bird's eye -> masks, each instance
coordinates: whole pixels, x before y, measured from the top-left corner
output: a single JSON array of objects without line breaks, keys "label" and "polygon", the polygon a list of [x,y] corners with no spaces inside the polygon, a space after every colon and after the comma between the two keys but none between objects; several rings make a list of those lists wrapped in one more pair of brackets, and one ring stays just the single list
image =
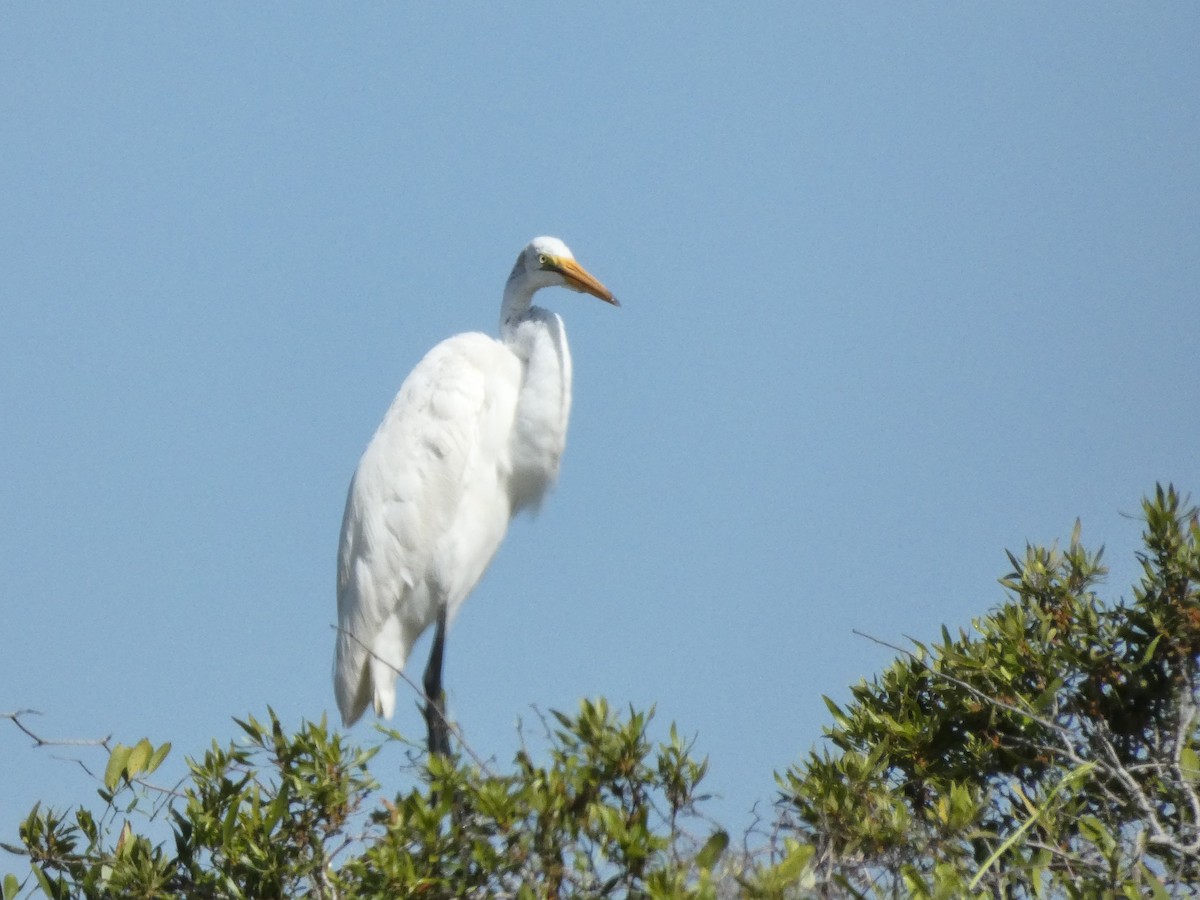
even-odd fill
[{"label": "bird's eye", "polygon": [[544,254],[539,254],[538,259],[540,266],[545,267],[548,262],[547,256]]}]

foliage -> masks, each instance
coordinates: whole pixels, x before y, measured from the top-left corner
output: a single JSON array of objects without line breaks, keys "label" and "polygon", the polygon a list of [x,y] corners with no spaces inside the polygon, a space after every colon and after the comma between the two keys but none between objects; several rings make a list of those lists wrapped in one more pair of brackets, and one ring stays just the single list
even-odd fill
[{"label": "foliage", "polygon": [[20,826],[20,846],[6,848],[28,856],[29,872],[0,882],[3,900],[25,893],[57,897],[515,897],[1191,897],[1200,883],[1200,764],[1197,683],[1200,624],[1200,524],[1173,488],[1159,488],[1143,505],[1145,524],[1142,576],[1129,601],[1105,604],[1093,590],[1104,573],[1099,554],[1082,547],[1078,524],[1066,549],[1028,547],[1002,580],[1009,600],[965,631],[913,646],[875,679],[855,685],[848,704],[828,702],[833,718],[827,744],[780,774],[776,818],[732,850],[728,833],[701,818],[699,786],[707,768],[673,726],[661,743],[649,738],[650,713],[615,714],[603,700],[583,703],[576,715],[553,713],[542,754],[521,750],[503,774],[457,757],[410,764],[408,788],[385,798],[368,768],[377,750],[353,747],[321,721],[287,734],[276,716],[238,721],[242,738],[189,761],[189,776],[174,789],[157,788],[148,780],[170,750],[147,742],[111,747],[97,815],[82,806],[64,814],[36,806]]},{"label": "foliage", "polygon": [[[512,773],[497,775],[458,760],[438,757],[414,769],[415,785],[392,800],[380,799],[367,765],[376,750],[353,749],[322,723],[305,723],[296,734],[286,734],[273,712],[268,722],[238,721],[245,738],[222,749],[215,744],[200,760],[190,760],[188,785],[168,803],[174,842],[173,849],[132,832],[130,816],[157,792],[143,779],[166,754],[144,742],[145,752],[116,747],[100,796],[107,808],[99,820],[83,807],[64,817],[36,806],[19,830],[35,882],[48,897],[388,897],[418,895],[425,898],[686,896],[710,879],[697,867],[709,853],[709,870],[719,853],[709,844],[685,863],[689,841],[680,824],[692,809],[706,765],[691,758],[689,746],[672,727],[668,741],[653,746],[646,734],[650,716],[636,711],[621,719],[601,701],[583,703],[577,716],[556,713],[547,766],[536,765],[527,751],[518,752]],[[3,896],[20,891],[14,877]]]},{"label": "foliage", "polygon": [[1146,526],[1141,577],[1130,602],[1106,605],[1091,590],[1104,573],[1100,557],[1081,546],[1078,522],[1067,549],[1027,547],[1023,558],[1009,555],[1014,570],[1001,580],[1012,600],[974,623],[974,633],[944,634],[933,646],[918,643],[871,683],[858,684],[846,709],[828,701],[836,724],[826,732],[835,750],[815,753],[781,777],[787,831],[812,846],[820,882],[870,896],[1104,897],[1189,895],[1200,882],[1200,811],[1197,716],[1197,653],[1200,649],[1200,525],[1173,489],[1160,487],[1143,505]]}]

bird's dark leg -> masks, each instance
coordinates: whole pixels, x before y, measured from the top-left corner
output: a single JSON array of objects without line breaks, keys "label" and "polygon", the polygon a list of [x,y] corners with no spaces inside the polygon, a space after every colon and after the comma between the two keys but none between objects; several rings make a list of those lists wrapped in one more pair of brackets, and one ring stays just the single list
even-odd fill
[{"label": "bird's dark leg", "polygon": [[427,725],[429,753],[448,757],[450,753],[449,730],[445,715],[444,691],[442,685],[442,673],[447,613],[445,605],[441,605],[438,614],[434,639],[423,680],[426,702],[424,713]]}]

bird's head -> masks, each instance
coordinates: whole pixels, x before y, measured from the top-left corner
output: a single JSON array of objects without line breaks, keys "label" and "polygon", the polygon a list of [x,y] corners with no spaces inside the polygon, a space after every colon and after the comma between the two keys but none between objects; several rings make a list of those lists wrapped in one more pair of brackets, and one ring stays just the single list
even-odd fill
[{"label": "bird's head", "polygon": [[544,236],[533,239],[520,253],[509,279],[510,284],[515,281],[529,287],[531,293],[544,287],[557,286],[566,287],[576,291],[590,294],[615,306],[621,305],[610,291],[576,261],[569,248],[560,239]]}]

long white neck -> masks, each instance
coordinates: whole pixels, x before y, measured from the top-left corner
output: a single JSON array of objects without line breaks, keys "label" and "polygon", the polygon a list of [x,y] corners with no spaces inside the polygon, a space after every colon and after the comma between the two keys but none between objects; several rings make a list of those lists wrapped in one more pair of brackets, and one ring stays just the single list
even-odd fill
[{"label": "long white neck", "polygon": [[524,274],[514,269],[508,280],[504,291],[500,319],[500,333],[502,338],[509,338],[520,322],[527,316],[532,304],[533,295],[537,289]]},{"label": "long white neck", "polygon": [[512,472],[508,483],[513,511],[526,507],[536,508],[557,476],[566,436],[571,402],[572,366],[565,333],[560,317],[531,303],[535,291],[545,285],[523,272],[514,271],[505,289],[501,312],[500,339],[519,360],[522,367],[521,381],[511,436]]}]

